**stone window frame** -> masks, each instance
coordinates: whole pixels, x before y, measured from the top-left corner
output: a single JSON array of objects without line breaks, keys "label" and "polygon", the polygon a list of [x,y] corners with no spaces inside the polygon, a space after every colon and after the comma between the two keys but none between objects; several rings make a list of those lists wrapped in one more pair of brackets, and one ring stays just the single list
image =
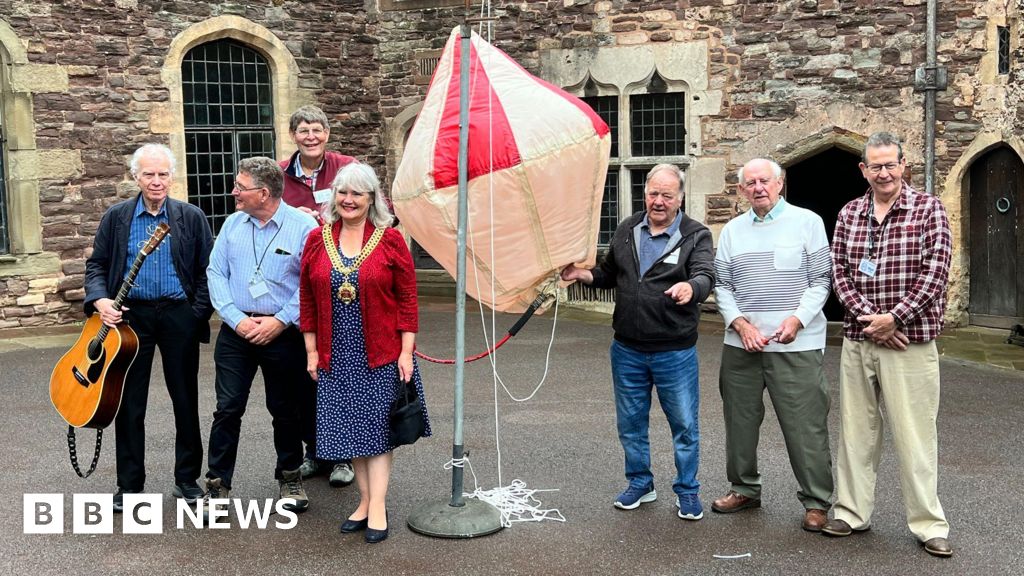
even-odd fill
[{"label": "stone window frame", "polygon": [[[708,43],[703,41],[608,46],[598,48],[550,49],[541,51],[539,76],[577,96],[591,95],[586,86],[597,87],[597,95],[624,95],[620,100],[620,126],[628,117],[628,101],[623,109],[622,103],[629,95],[643,93],[656,72],[665,83],[668,90],[686,92],[685,106],[686,140],[684,156],[662,158],[676,163],[686,174],[684,203],[686,214],[699,222],[704,222],[707,211],[708,181],[717,179],[724,166],[720,159],[702,157],[702,119],[720,114],[724,94],[721,89],[710,84]],[[633,168],[655,165],[650,162],[659,158],[634,159]],[[620,181],[620,206],[629,206],[621,197],[629,181]],[[620,129],[620,142],[629,142],[629,131]],[[695,186],[695,180],[705,182],[704,186]],[[620,211],[620,218],[627,216]]]},{"label": "stone window frame", "polygon": [[33,93],[38,92],[67,91],[67,74],[52,65],[39,65],[29,63],[24,43],[7,23],[0,19],[0,104],[5,123],[5,138],[1,152],[5,155],[4,161],[6,183],[9,244],[10,252],[0,256],[0,278],[14,276],[56,274],[61,270],[58,254],[43,252],[39,189],[41,176],[39,166],[46,163],[48,155],[37,149],[33,111]]},{"label": "stone window frame", "polygon": [[189,50],[201,44],[222,39],[231,39],[249,46],[265,57],[271,70],[272,100],[274,109],[275,153],[277,159],[285,158],[294,151],[294,146],[289,136],[288,123],[291,113],[304,104],[316,104],[313,91],[299,87],[300,69],[294,57],[280,38],[268,29],[243,17],[229,15],[210,18],[192,25],[175,36],[168,49],[161,72],[161,77],[169,93],[168,101],[151,109],[150,127],[152,134],[166,134],[172,151],[179,161],[170,195],[180,200],[187,200],[187,173],[185,139],[184,110],[181,71],[182,61]]},{"label": "stone window frame", "polygon": [[[610,159],[608,171],[616,170],[618,174],[618,185],[617,214],[619,223],[634,213],[632,192],[633,178],[632,170],[641,169],[649,169],[658,164],[667,163],[674,164],[687,173],[692,161],[692,154],[665,156],[633,156],[632,148],[631,100],[633,96],[654,93],[680,93],[684,95],[684,128],[687,140],[683,143],[683,150],[690,151],[692,141],[690,103],[690,90],[687,82],[679,80],[669,80],[660,75],[656,68],[650,70],[645,78],[627,84],[621,88],[596,81],[588,75],[583,82],[573,86],[563,87],[566,91],[579,97],[604,96],[613,96],[618,98],[618,156]],[[648,89],[657,73],[666,89],[653,92]],[[684,196],[684,211],[689,213],[693,204],[690,193]],[[599,248],[606,248],[607,244],[599,244]]]}]

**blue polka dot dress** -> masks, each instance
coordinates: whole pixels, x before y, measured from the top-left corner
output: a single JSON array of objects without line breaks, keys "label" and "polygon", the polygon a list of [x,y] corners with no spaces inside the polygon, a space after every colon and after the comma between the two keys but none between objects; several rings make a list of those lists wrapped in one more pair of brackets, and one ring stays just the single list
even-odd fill
[{"label": "blue polka dot dress", "polygon": [[[330,370],[318,369],[316,437],[317,457],[326,460],[339,460],[378,455],[392,451],[394,447],[389,443],[389,412],[398,392],[398,372],[397,361],[375,368],[369,368],[366,351],[361,311],[358,269],[349,275],[348,280],[357,288],[357,299],[346,305],[332,296],[332,329]],[[420,373],[414,357],[414,381],[424,409],[424,416],[427,422],[425,437],[431,434]],[[342,274],[332,268],[331,273],[332,293],[336,294],[343,281]],[[343,265],[351,266],[355,258],[342,257]]]}]

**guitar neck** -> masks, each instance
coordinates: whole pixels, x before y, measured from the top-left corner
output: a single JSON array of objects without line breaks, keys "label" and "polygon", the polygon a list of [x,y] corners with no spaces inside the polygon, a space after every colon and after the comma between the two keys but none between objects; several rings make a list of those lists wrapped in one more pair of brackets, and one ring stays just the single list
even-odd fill
[{"label": "guitar neck", "polygon": [[[124,301],[134,285],[134,281],[138,274],[147,255],[144,251],[140,251],[135,258],[127,276],[126,276],[119,289],[112,306],[116,310],[121,310]],[[109,327],[104,324],[97,334],[97,338],[103,342],[109,331]]]}]

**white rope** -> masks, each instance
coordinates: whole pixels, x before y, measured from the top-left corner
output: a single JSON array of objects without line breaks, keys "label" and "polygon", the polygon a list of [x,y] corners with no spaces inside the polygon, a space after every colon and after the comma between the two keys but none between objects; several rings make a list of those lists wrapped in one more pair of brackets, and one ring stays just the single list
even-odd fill
[{"label": "white rope", "polygon": [[[498,383],[512,400],[522,403],[534,397],[543,385],[549,372],[549,364],[557,323],[557,292],[551,337],[548,345],[543,376],[532,392],[526,398],[517,398],[500,377],[497,370],[496,350],[489,356],[493,382],[495,442],[497,461],[498,487],[490,490],[481,489],[468,457],[447,462],[444,469],[449,470],[454,467],[464,467],[467,463],[473,477],[474,491],[462,495],[489,503],[500,512],[503,527],[509,527],[516,522],[552,520],[566,522],[565,518],[558,509],[543,509],[541,501],[534,496],[539,492],[557,491],[557,489],[540,490],[528,489],[522,480],[514,479],[510,485],[502,487],[502,472],[500,414],[498,399]],[[491,101],[492,91],[488,90],[488,157],[490,164],[488,172],[489,212],[492,223],[494,212],[493,147],[493,106]],[[496,312],[491,308],[491,335],[488,339],[486,318],[482,303],[478,298],[482,330],[486,348],[490,350],[490,342],[496,342]],[[474,236],[471,232],[471,213],[467,210],[467,227],[472,253],[476,253]],[[481,3],[481,16],[491,16],[491,2],[486,0]],[[494,251],[495,243],[493,225],[490,229],[490,262],[494,262]],[[476,293],[480,294],[480,280],[478,266],[473,265]],[[494,266],[491,266],[491,302],[495,300]],[[492,22],[487,20],[487,42],[492,42]],[[471,95],[476,88],[476,80],[474,76]],[[483,38],[483,22],[478,33]],[[471,57],[468,53],[462,57]]]},{"label": "white rope", "polygon": [[469,458],[466,456],[459,460],[451,459],[443,466],[447,470],[468,466],[474,482],[474,492],[464,492],[463,497],[474,498],[492,505],[500,512],[502,526],[507,528],[518,522],[539,522],[545,520],[550,520],[566,522],[565,518],[558,509],[543,509],[541,501],[534,496],[537,492],[554,492],[558,489],[535,490],[526,488],[526,484],[518,479],[514,479],[510,485],[483,491],[479,486]]}]

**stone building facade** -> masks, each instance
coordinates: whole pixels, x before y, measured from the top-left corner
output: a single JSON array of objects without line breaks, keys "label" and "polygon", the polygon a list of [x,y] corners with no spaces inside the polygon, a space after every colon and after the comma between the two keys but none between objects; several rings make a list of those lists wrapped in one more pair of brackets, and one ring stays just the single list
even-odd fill
[{"label": "stone building facade", "polygon": [[[286,124],[291,110],[307,102],[322,106],[332,121],[331,147],[367,160],[388,175],[397,165],[441,47],[465,13],[463,0],[238,1],[219,4],[179,0],[71,0],[57,2],[0,0],[0,129],[2,133],[5,225],[0,253],[0,328],[56,324],[80,319],[84,265],[99,220],[107,206],[136,192],[124,163],[141,142],[167,142],[180,158],[174,196],[211,202],[207,179],[230,178],[232,152],[218,149],[226,163],[215,169],[192,160],[215,151],[195,148],[216,132],[239,148],[247,134],[262,133],[262,152],[282,157],[292,151]],[[686,168],[686,212],[717,230],[744,207],[735,193],[735,169],[753,156],[771,156],[787,169],[787,197],[833,219],[841,204],[865,190],[855,163],[868,134],[886,128],[904,136],[914,186],[923,189],[924,95],[914,88],[915,71],[925,64],[925,0],[681,0],[677,1],[557,0],[491,3],[492,22],[480,32],[532,72],[584,98],[614,125],[618,145],[613,154],[603,224],[609,228],[636,208],[644,170],[665,159]],[[956,247],[948,315],[950,322],[998,325],[1024,316],[1024,62],[1024,4],[1019,0],[943,0],[938,7],[938,63],[947,71],[948,87],[937,93],[936,190],[950,213]],[[209,80],[189,71],[201,48],[225,43],[253,51],[269,72],[258,80],[260,126],[219,121],[197,115],[195,87]],[[985,292],[997,283],[1011,294],[996,298]]]}]

